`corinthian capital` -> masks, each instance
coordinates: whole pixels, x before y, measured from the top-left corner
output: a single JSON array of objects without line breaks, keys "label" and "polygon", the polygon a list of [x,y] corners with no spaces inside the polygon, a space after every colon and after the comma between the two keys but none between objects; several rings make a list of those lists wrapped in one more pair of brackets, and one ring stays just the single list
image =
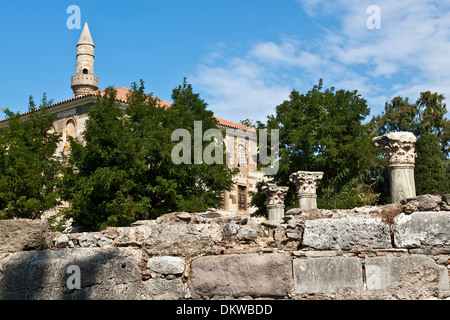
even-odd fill
[{"label": "corinthian capital", "polygon": [[289,188],[288,187],[284,187],[278,186],[275,184],[268,184],[267,186],[263,187],[263,191],[264,191],[267,197],[269,206],[270,205],[284,205],[284,200],[287,194]]},{"label": "corinthian capital", "polygon": [[377,137],[372,140],[375,144],[377,146],[381,148],[385,154],[389,165],[402,164],[414,164],[415,162],[416,155],[414,146],[417,140],[413,133],[409,132],[393,132],[383,136]]},{"label": "corinthian capital", "polygon": [[289,178],[290,181],[296,185],[298,194],[316,194],[317,187],[321,180],[323,176],[323,172],[314,172],[300,171],[292,174]]}]

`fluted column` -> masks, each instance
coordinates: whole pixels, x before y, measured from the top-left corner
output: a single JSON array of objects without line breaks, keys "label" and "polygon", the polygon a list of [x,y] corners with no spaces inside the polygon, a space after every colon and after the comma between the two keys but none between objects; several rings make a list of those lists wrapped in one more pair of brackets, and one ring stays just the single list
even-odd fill
[{"label": "fluted column", "polygon": [[381,148],[385,154],[387,159],[388,165],[390,184],[390,194],[392,203],[396,203],[402,200],[416,196],[414,173],[415,161],[416,156],[415,149],[416,137],[410,132],[394,132],[386,135],[374,138],[373,141],[375,145]]},{"label": "fluted column", "polygon": [[299,204],[299,208],[303,210],[308,210],[317,209],[317,193],[316,195],[317,188],[323,176],[323,172],[316,172],[300,171],[295,173],[291,174],[290,181],[296,185],[297,189],[297,195]]},{"label": "fluted column", "polygon": [[282,220],[285,214],[285,208],[284,201],[288,191],[288,187],[277,186],[276,184],[268,184],[267,186],[263,187],[263,189],[267,197],[268,201],[268,221],[277,221]]}]

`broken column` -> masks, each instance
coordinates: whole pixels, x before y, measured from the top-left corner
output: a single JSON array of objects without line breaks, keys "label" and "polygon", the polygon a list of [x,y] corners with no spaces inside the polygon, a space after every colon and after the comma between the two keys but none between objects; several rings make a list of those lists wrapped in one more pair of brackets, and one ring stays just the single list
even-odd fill
[{"label": "broken column", "polygon": [[396,203],[402,200],[416,196],[414,173],[414,166],[416,155],[414,147],[417,140],[415,136],[410,132],[394,132],[386,135],[374,138],[373,141],[375,145],[381,148],[385,154],[387,159],[388,165],[390,184],[390,194],[392,203]]},{"label": "broken column", "polygon": [[314,172],[300,171],[292,174],[290,177],[290,181],[296,185],[297,189],[297,194],[299,205],[300,210],[308,210],[317,209],[317,196],[316,191],[319,183],[323,176],[323,172]]},{"label": "broken column", "polygon": [[277,186],[276,184],[268,184],[267,186],[263,187],[263,189],[267,197],[268,201],[268,221],[275,221],[280,220],[284,217],[285,213],[284,209],[285,209],[284,201],[288,191],[288,187]]}]

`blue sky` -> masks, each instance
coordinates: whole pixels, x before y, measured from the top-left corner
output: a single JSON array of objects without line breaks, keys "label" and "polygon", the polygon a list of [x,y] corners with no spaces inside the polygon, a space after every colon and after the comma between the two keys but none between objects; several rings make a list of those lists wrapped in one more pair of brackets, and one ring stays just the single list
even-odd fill
[{"label": "blue sky", "polygon": [[[236,122],[246,118],[265,121],[267,115],[274,114],[276,106],[288,98],[292,88],[305,93],[322,78],[325,86],[358,91],[367,101],[373,115],[381,114],[385,102],[398,94],[415,101],[421,92],[428,90],[450,96],[450,3],[442,1],[412,0],[408,1],[386,0],[339,0],[335,1],[313,0],[226,0],[106,1],[22,0],[0,2],[0,107],[8,107],[14,111],[26,111],[30,93],[38,102],[44,92],[56,102],[71,98],[70,79],[75,73],[76,46],[81,30],[67,28],[67,20],[72,16],[66,12],[70,4],[80,7],[82,24],[87,18],[96,48],[95,73],[99,78],[101,89],[110,86],[130,87],[130,83],[144,79],[147,91],[162,99],[171,101],[171,91],[186,78],[217,116]],[[367,20],[372,16],[366,10],[371,4],[380,7],[381,29],[368,29]]]}]

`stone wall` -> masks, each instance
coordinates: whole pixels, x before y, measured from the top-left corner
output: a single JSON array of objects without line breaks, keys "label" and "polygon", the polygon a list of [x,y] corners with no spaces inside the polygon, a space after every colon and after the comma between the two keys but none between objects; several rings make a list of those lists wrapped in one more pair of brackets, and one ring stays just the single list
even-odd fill
[{"label": "stone wall", "polygon": [[419,206],[425,200],[419,199],[411,211],[412,200],[400,204],[344,210],[315,210],[306,212],[296,209],[288,211],[282,221],[269,221],[259,218],[210,211],[196,214],[172,213],[151,221],[139,221],[129,227],[108,229],[101,232],[69,234],[52,233],[43,222],[24,220],[0,221],[0,299],[53,300],[89,299],[94,300],[137,300],[280,299],[301,300],[306,299],[375,300],[450,299],[449,282],[450,254],[450,211],[442,211],[449,204],[446,199],[426,197],[436,202],[433,211],[420,211]]}]

